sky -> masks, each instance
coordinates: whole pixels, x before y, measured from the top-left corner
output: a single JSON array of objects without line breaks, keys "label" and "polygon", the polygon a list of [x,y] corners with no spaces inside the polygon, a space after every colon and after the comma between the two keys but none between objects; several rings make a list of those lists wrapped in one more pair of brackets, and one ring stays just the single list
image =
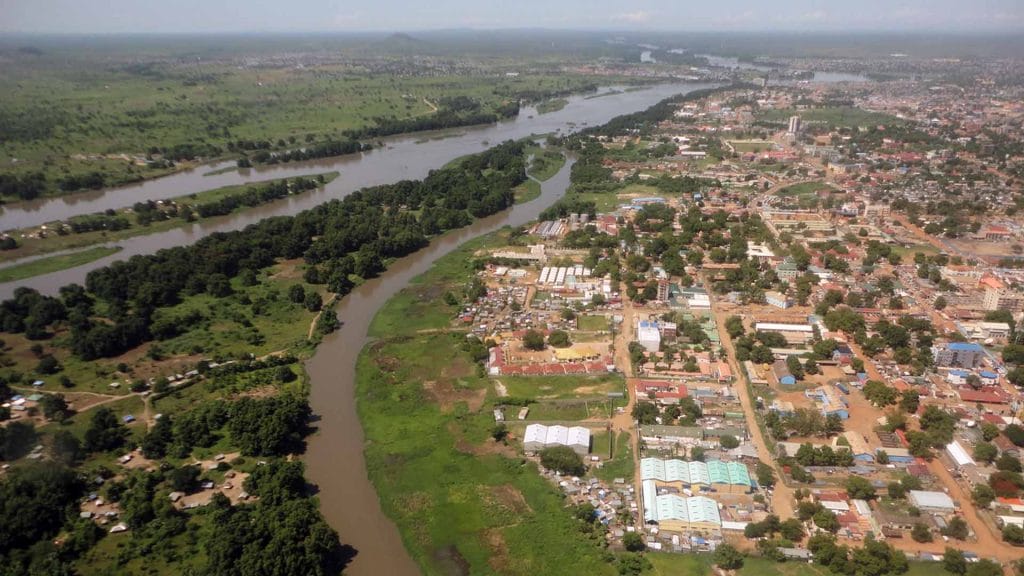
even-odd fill
[{"label": "sky", "polygon": [[507,1],[481,0],[361,0],[175,0],[0,0],[0,32],[113,33],[404,31],[462,28],[489,29],[523,28],[694,31],[952,31],[959,32],[1024,31],[1024,0],[529,0]]}]

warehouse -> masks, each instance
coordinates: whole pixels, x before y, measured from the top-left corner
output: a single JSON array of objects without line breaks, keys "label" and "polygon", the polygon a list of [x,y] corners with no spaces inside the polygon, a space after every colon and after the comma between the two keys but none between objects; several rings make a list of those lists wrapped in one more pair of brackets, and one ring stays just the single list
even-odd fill
[{"label": "warehouse", "polygon": [[590,444],[590,430],[581,426],[567,427],[558,425],[550,426],[539,424],[529,424],[526,429],[523,439],[525,452],[534,453],[552,446],[568,446],[581,455],[585,455],[589,452]]},{"label": "warehouse", "polygon": [[791,344],[801,344],[805,343],[813,338],[813,327],[808,324],[784,323],[758,322],[755,325],[755,331],[772,332],[779,333]]},{"label": "warehouse", "polygon": [[951,513],[955,510],[955,505],[952,499],[946,493],[935,491],[929,491],[911,490],[908,494],[908,499],[910,503],[922,511],[944,513]]},{"label": "warehouse", "polygon": [[976,464],[972,458],[958,441],[955,440],[946,446],[946,451],[947,453],[958,468]]},{"label": "warehouse", "polygon": [[689,462],[675,459],[667,460],[656,458],[644,458],[641,462],[641,480],[646,481],[650,480],[655,482],[657,486],[669,486],[679,490],[685,489],[706,490],[729,493],[747,493],[753,488],[749,471],[745,465],[737,462],[710,461],[706,462],[695,461]]},{"label": "warehouse", "polygon": [[718,505],[714,500],[701,496],[685,497],[669,493],[659,494],[654,480],[643,481],[644,520],[648,523],[657,523],[662,531],[685,533],[701,532],[708,533],[720,532],[722,523]]}]

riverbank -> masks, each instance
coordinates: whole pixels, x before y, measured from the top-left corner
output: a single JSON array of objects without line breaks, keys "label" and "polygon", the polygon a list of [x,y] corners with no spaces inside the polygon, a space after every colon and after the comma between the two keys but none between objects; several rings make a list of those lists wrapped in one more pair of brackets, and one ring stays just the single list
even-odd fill
[{"label": "riverbank", "polygon": [[118,246],[109,247],[105,246],[98,246],[83,251],[53,256],[15,265],[0,269],[0,282],[12,282],[43,274],[54,272],[82,265],[117,253],[123,249]]},{"label": "riverbank", "polygon": [[437,261],[430,271],[419,277],[381,308],[369,329],[374,342],[361,351],[356,371],[358,411],[366,436],[366,464],[385,513],[396,521],[404,544],[424,574],[474,574],[494,571],[506,574],[615,574],[614,568],[596,541],[585,535],[555,486],[541,476],[535,465],[517,456],[513,437],[502,443],[492,438],[494,389],[464,346],[466,332],[448,329],[458,308],[444,302],[449,291],[459,296],[474,273],[474,255],[477,250],[506,243],[508,231],[471,241]]},{"label": "riverbank", "polygon": [[[105,243],[120,242],[134,237],[153,234],[191,226],[196,223],[212,223],[285,198],[321,190],[340,175],[336,171],[295,177],[318,181],[315,188],[298,189],[281,197],[250,205],[240,204],[225,213],[202,217],[204,208],[240,195],[251,189],[278,184],[292,179],[274,179],[217,188],[198,193],[171,198],[150,208],[161,213],[160,219],[140,221],[141,213],[127,209],[115,214],[104,212],[75,217],[66,222],[50,222],[40,226],[10,231],[6,233],[20,242],[17,248],[0,252],[0,262],[9,262],[61,251],[77,249]],[[3,273],[8,268],[0,268],[0,282],[18,280],[83,264],[92,260],[82,260],[75,263],[67,259],[68,264],[60,268],[28,267],[33,261],[24,263],[25,269],[39,270],[33,274],[7,279]],[[105,227],[99,229],[77,233],[72,230],[77,223],[84,225],[91,222]],[[126,226],[120,229],[109,229],[118,226]],[[65,233],[57,232],[63,228]],[[18,264],[11,268],[23,266]]]}]

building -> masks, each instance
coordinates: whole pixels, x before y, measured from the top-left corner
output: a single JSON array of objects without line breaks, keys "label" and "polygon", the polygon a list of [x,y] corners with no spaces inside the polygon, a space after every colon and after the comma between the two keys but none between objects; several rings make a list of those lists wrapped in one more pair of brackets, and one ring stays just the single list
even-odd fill
[{"label": "building", "polygon": [[955,505],[952,499],[945,492],[932,491],[910,490],[908,494],[908,499],[910,503],[919,509],[926,512],[951,513],[955,510]]},{"label": "building", "polygon": [[794,135],[800,132],[801,126],[801,117],[793,115],[789,118],[788,123],[788,133]]},{"label": "building", "polygon": [[985,310],[1007,310],[1014,313],[1021,312],[1024,308],[1024,294],[1001,288],[990,287],[985,288],[982,304]]},{"label": "building", "polygon": [[656,352],[660,350],[661,336],[657,322],[649,321],[640,321],[637,330],[637,341],[649,352]]},{"label": "building", "polygon": [[541,424],[531,424],[527,426],[523,439],[524,451],[531,453],[535,453],[549,447],[558,446],[568,446],[581,455],[586,455],[590,449],[590,429],[578,426],[569,428],[561,425],[548,426]]},{"label": "building", "polygon": [[976,343],[952,342],[942,346],[937,346],[933,350],[936,365],[942,367],[952,367],[973,368],[982,360],[984,353],[982,346]]},{"label": "building", "polygon": [[1010,333],[1010,328],[1009,324],[1002,322],[976,322],[974,323],[965,323],[959,326],[960,332],[970,340],[982,341],[990,339],[995,340],[1006,340]]},{"label": "building", "polygon": [[855,460],[869,462],[873,462],[875,458],[875,454],[869,447],[862,434],[854,431],[846,431],[835,438],[833,445],[836,450],[844,447],[839,442],[839,438],[845,439],[847,446],[851,452]]},{"label": "building", "polygon": [[772,369],[774,374],[780,385],[792,386],[796,384],[796,378],[791,374],[785,361],[781,360],[776,360],[773,364]]},{"label": "building", "polygon": [[791,281],[801,274],[795,262],[790,258],[788,257],[774,269],[780,280]]},{"label": "building", "polygon": [[793,306],[793,301],[786,295],[776,291],[769,291],[765,293],[766,303],[773,306],[784,309],[787,309]]},{"label": "building", "polygon": [[755,331],[774,332],[781,334],[789,343],[803,344],[813,338],[813,327],[809,324],[761,322],[755,323]]},{"label": "building", "polygon": [[946,452],[958,468],[975,464],[975,462],[965,449],[958,441],[955,440],[945,447]]},{"label": "building", "polygon": [[643,458],[641,462],[641,481],[652,480],[658,488],[670,487],[680,491],[685,490],[697,491],[704,490],[727,493],[749,493],[753,486],[749,471],[745,465],[737,462],[726,462],[715,460],[706,462],[694,461],[690,462],[675,459],[665,460],[658,458]]},{"label": "building", "polygon": [[717,503],[712,499],[702,496],[683,497],[669,492],[659,493],[654,481],[643,481],[644,522],[657,524],[662,531],[682,533],[719,533],[722,525],[721,517]]},{"label": "building", "polygon": [[747,254],[748,258],[754,259],[760,262],[766,262],[773,258],[775,255],[768,245],[755,243],[748,241],[747,247],[748,245]]},{"label": "building", "polygon": [[670,295],[670,285],[668,280],[663,279],[658,281],[657,292],[656,299],[661,302],[668,302]]},{"label": "building", "polygon": [[846,399],[832,386],[821,386],[805,391],[805,396],[813,400],[818,404],[822,414],[827,417],[831,415],[835,415],[844,420],[849,419],[849,411]]}]

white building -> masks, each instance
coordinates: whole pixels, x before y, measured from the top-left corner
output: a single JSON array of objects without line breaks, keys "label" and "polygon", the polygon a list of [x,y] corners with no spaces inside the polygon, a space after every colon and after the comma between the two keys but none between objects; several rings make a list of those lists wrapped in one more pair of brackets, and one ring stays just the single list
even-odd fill
[{"label": "white building", "polygon": [[642,321],[638,323],[637,334],[637,341],[649,352],[656,352],[660,350],[661,336],[657,322],[651,321]]},{"label": "white building", "polygon": [[908,499],[911,504],[923,511],[934,512],[953,512],[955,509],[955,505],[952,499],[944,492],[911,490],[908,495]]},{"label": "white building", "polygon": [[572,427],[567,427],[559,425],[548,426],[541,424],[531,424],[527,426],[523,439],[524,450],[529,453],[535,453],[552,446],[568,446],[581,455],[589,454],[590,444],[590,432],[587,428],[578,426]]}]

